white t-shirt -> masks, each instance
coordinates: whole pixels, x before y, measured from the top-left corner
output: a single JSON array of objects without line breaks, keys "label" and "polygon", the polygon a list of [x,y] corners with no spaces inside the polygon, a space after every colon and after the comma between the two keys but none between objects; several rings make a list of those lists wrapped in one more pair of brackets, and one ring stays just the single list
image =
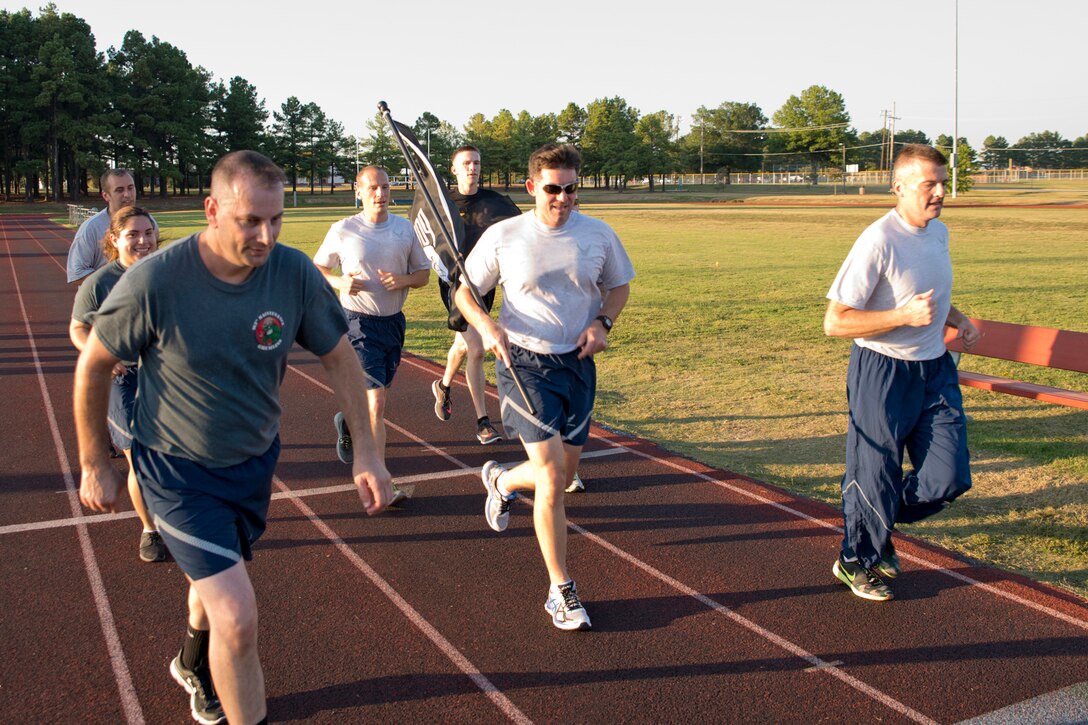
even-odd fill
[{"label": "white t-shirt", "polygon": [[552,228],[541,223],[534,211],[496,223],[487,229],[465,262],[467,275],[483,295],[498,285],[502,287],[502,306],[498,320],[512,343],[537,353],[560,354],[575,350],[578,336],[600,312],[602,300],[601,289],[609,290],[627,283],[634,277],[633,265],[615,232],[602,221],[574,212],[562,227]]},{"label": "white t-shirt", "polygon": [[401,312],[409,288],[392,291],[387,290],[381,285],[378,270],[400,274],[410,274],[431,267],[409,221],[401,217],[390,215],[386,222],[370,223],[361,213],[334,223],[314,257],[314,263],[324,267],[341,269],[342,273],[358,273],[365,282],[363,290],[355,295],[340,291],[340,300],[343,308],[373,316],[389,316]]},{"label": "white t-shirt", "polygon": [[924,327],[903,326],[879,336],[854,339],[858,345],[898,359],[909,360],[932,360],[945,354],[944,327],[950,309],[953,277],[949,251],[948,230],[944,223],[934,218],[923,229],[908,225],[894,209],[866,229],[857,239],[827,294],[829,299],[859,310],[891,310],[903,306],[915,295],[933,289],[936,308],[933,323]]}]

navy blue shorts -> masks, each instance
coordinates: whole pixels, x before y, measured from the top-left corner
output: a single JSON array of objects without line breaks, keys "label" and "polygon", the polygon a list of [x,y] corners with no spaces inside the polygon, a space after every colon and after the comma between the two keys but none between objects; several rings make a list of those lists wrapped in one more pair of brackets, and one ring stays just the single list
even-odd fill
[{"label": "navy blue shorts", "polygon": [[596,368],[592,357],[578,359],[578,351],[555,355],[536,353],[511,344],[510,358],[537,410],[536,417],[529,413],[509,371],[501,360],[496,360],[496,376],[501,399],[500,404],[503,425],[506,431],[518,435],[524,443],[542,442],[560,434],[564,443],[574,446],[583,446],[588,438],[596,385]]},{"label": "navy blue shorts", "polygon": [[384,317],[368,315],[345,309],[349,329],[347,335],[360,361],[367,379],[367,389],[376,389],[390,386],[400,362],[405,336],[406,322],[403,313]]},{"label": "navy blue shorts", "polygon": [[266,452],[236,465],[222,468],[208,468],[193,461],[152,450],[133,440],[132,457],[144,502],[175,561],[186,575],[197,580],[222,572],[241,561],[252,559],[251,546],[265,531],[274,469],[281,449],[278,436]]},{"label": "navy blue shorts", "polygon": [[113,378],[110,390],[107,420],[110,436],[114,446],[119,450],[127,450],[131,448],[132,442],[131,427],[138,381],[137,368],[134,366],[127,369],[123,375]]}]

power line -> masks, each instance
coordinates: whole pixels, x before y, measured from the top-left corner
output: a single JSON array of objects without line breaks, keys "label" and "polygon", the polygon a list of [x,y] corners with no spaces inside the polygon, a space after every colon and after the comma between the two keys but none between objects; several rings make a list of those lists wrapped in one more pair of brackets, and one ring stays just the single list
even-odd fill
[{"label": "power line", "polygon": [[770,127],[759,129],[724,129],[721,133],[754,134],[777,133],[788,133],[812,131],[831,130],[848,127],[849,123],[845,123],[828,124],[817,126],[811,126],[790,128]]}]

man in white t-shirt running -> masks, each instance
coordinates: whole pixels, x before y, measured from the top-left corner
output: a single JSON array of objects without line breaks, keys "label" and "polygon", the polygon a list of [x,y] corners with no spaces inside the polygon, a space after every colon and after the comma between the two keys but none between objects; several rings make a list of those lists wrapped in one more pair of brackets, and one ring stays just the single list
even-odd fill
[{"label": "man in white t-shirt running", "polygon": [[[547,144],[531,154],[526,189],[535,200],[534,211],[489,226],[465,262],[467,277],[484,295],[502,281],[503,303],[497,322],[476,302],[467,285],[459,288],[454,299],[465,318],[480,334],[485,348],[495,354],[503,426],[508,433],[520,437],[529,461],[508,470],[491,460],[483,466],[482,476],[487,495],[484,518],[494,531],[504,531],[508,524],[510,503],[519,491],[533,492],[534,528],[551,583],[544,606],[556,627],[565,630],[589,629],[592,624],[567,569],[567,527],[563,492],[574,476],[588,434],[596,387],[594,356],[607,348],[607,335],[627,301],[634,269],[617,235],[607,224],[574,211],[581,158],[574,146]],[[532,414],[513,381],[510,369],[516,369],[537,412]]]},{"label": "man in white t-shirt running", "polygon": [[[405,218],[389,214],[390,190],[388,173],[379,167],[367,166],[358,173],[355,192],[362,205],[362,212],[333,224],[314,257],[314,263],[338,294],[349,324],[348,338],[357,354],[366,376],[370,421],[381,458],[384,463],[386,434],[384,422],[387,393],[400,362],[405,336],[406,322],[402,310],[409,289],[423,287],[428,283],[430,265],[410,223]],[[342,414],[338,412],[334,419],[337,435],[337,455],[343,463],[352,463],[351,434]],[[393,504],[406,495],[395,487]]]},{"label": "man in white t-shirt running", "polygon": [[[936,513],[971,487],[966,425],[956,367],[944,344],[944,327],[956,328],[968,349],[980,338],[974,324],[952,304],[952,276],[947,227],[937,219],[942,210],[948,176],[946,159],[935,147],[919,144],[907,144],[896,156],[893,187],[897,206],[863,232],[851,249],[828,293],[824,330],[828,336],[854,338],[847,376],[848,420],[846,471],[842,481],[844,536],[840,555],[833,566],[833,574],[857,596],[872,601],[886,601],[894,595],[884,580],[896,578],[901,570],[891,537],[896,523],[916,522]],[[903,450],[908,452],[914,469],[903,475]]]}]

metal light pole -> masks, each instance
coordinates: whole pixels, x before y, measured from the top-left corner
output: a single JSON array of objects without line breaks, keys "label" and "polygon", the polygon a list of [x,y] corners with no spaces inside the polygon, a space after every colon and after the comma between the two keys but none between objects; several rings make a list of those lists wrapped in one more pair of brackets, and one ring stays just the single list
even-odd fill
[{"label": "metal light pole", "polygon": [[359,207],[359,200],[356,191],[356,187],[358,182],[359,168],[359,141],[357,136],[356,139],[356,151],[355,156],[356,176],[352,186],[354,205],[356,209]]},{"label": "metal light pole", "polygon": [[951,157],[952,161],[952,197],[956,198],[957,194],[958,178],[958,0],[956,0],[954,7],[954,123],[952,149]]}]

